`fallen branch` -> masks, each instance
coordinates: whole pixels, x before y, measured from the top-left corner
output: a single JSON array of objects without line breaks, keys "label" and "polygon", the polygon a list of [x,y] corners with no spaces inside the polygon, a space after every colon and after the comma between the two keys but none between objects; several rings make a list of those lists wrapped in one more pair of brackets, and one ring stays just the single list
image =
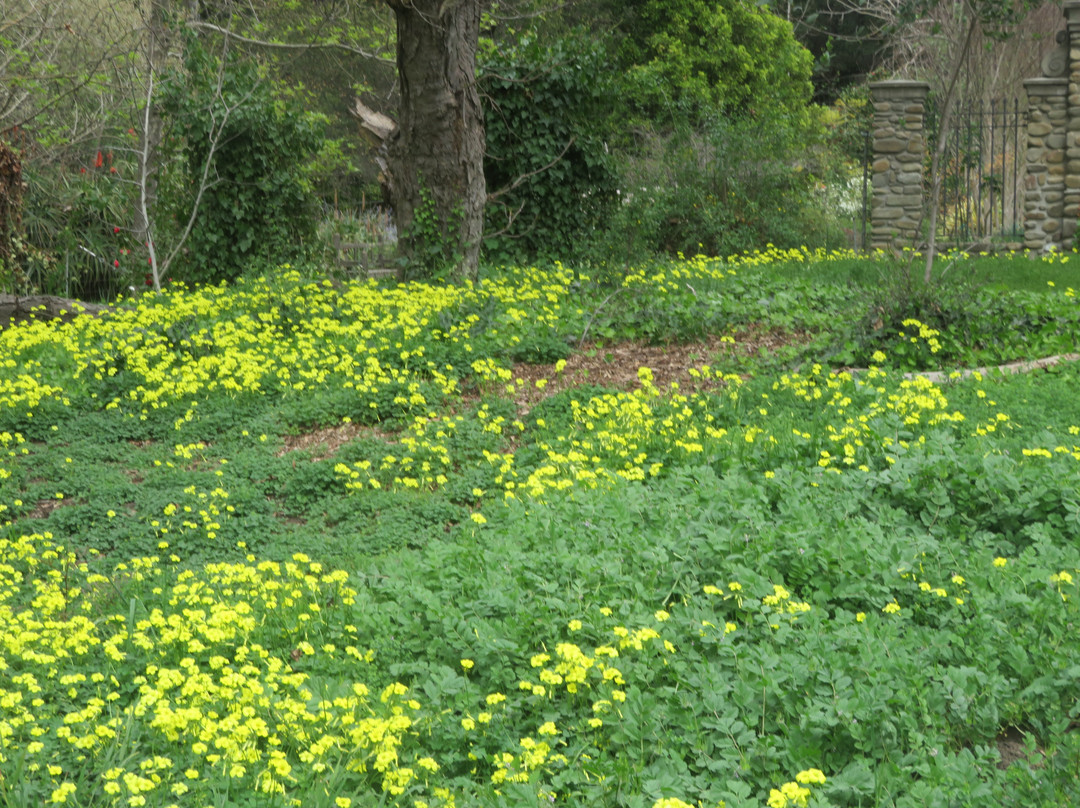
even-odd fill
[{"label": "fallen branch", "polygon": [[[1080,354],[1076,353],[1057,355],[1036,360],[1020,361],[992,367],[983,367],[958,371],[960,378],[969,378],[977,373],[984,376],[996,371],[1008,375],[1030,372],[1036,370],[1042,370],[1063,363],[1080,361]],[[945,382],[953,378],[956,371],[926,371],[915,373],[906,373],[904,378],[924,377],[935,383]]]},{"label": "fallen branch", "polygon": [[[1033,360],[1020,361],[989,367],[948,371],[925,371],[909,372],[902,374],[906,380],[921,377],[936,383],[940,383],[962,378],[969,378],[977,374],[985,376],[995,372],[1010,375],[1045,369],[1063,363],[1080,361],[1080,353],[1070,353]],[[868,368],[846,368],[832,372],[835,374],[846,373],[855,378],[868,372]]]}]

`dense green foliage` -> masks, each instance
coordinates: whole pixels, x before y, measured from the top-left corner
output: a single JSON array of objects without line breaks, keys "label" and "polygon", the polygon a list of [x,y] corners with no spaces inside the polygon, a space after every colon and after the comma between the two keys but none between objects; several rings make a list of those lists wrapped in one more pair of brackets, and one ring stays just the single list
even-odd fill
[{"label": "dense green foliage", "polygon": [[[721,116],[695,129],[682,127],[671,134],[648,137],[636,157],[625,161],[623,202],[605,239],[614,260],[644,254],[699,254],[726,256],[753,251],[758,245],[769,243],[784,247],[810,244],[831,247],[844,246],[847,239],[841,228],[853,226],[859,211],[859,200],[853,196],[847,171],[824,152],[824,128],[797,116],[770,110],[758,116]],[[825,188],[834,188],[839,192],[826,200]]]},{"label": "dense green foliage", "polygon": [[595,236],[606,224],[616,198],[617,180],[604,138],[611,113],[614,84],[609,78],[605,57],[595,42],[589,43],[582,33],[548,44],[529,38],[512,47],[497,48],[482,59],[480,83],[485,105],[486,154],[485,172],[490,200],[486,212],[486,252],[493,262],[542,255],[557,257],[578,241]]},{"label": "dense green foliage", "polygon": [[[102,317],[16,325],[0,332],[0,571],[0,805],[46,804],[352,808],[377,801],[400,806],[612,805],[640,808],[1012,805],[1048,808],[1078,801],[1080,649],[1072,638],[1080,607],[1080,406],[1075,365],[1027,376],[975,375],[938,383],[902,374],[913,365],[1030,358],[1049,348],[1077,350],[1077,267],[1071,260],[958,259],[951,272],[986,273],[1012,320],[950,321],[937,335],[903,322],[908,334],[865,335],[872,366],[853,376],[814,362],[903,266],[859,257],[770,252],[733,264],[699,259],[640,267],[618,278],[568,270],[504,269],[469,287],[308,282],[293,270],[216,287],[145,295]],[[659,385],[646,367],[631,391],[576,384],[570,342],[598,355],[632,332],[661,341],[702,335],[702,323],[726,341],[700,345],[682,386]],[[787,357],[747,354],[762,329],[793,336]],[[509,364],[518,352],[556,363],[527,388]]]},{"label": "dense green foliage", "polygon": [[185,229],[190,211],[196,211],[193,226],[186,240],[188,281],[212,282],[235,279],[254,259],[291,259],[303,254],[304,246],[315,234],[314,201],[303,167],[320,150],[323,119],[276,98],[273,86],[255,63],[231,52],[219,60],[193,37],[186,38],[184,69],[169,76],[162,90],[162,109],[176,124],[172,131],[173,146],[182,157],[184,169],[180,186],[168,189],[176,227]]},{"label": "dense green foliage", "polygon": [[710,2],[703,0],[632,0],[624,3],[619,24],[618,64],[625,71],[629,105],[642,110],[651,118],[724,111],[765,113],[770,106],[796,113],[808,103],[811,93],[812,56],[794,38],[790,24],[761,6],[741,0]]}]

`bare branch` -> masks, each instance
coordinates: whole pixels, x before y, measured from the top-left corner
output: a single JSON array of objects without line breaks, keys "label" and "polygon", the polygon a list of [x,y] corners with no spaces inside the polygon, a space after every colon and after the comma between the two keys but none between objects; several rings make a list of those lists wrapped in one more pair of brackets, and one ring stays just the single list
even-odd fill
[{"label": "bare branch", "polygon": [[271,49],[302,50],[322,49],[337,50],[359,55],[381,63],[395,65],[395,59],[382,56],[364,49],[342,43],[325,43],[321,42],[299,43],[287,43],[256,39],[239,34],[234,31],[206,22],[193,20],[188,22],[189,27],[215,32],[229,39],[234,39],[245,44]]},{"label": "bare branch", "polygon": [[[507,222],[506,226],[492,233],[485,233],[485,238],[492,238],[502,236],[509,232],[517,218],[524,208],[525,202],[523,201],[518,207],[516,211],[510,211],[507,215]],[[524,233],[511,237],[513,238],[520,238],[533,229],[534,224]],[[508,206],[503,205],[503,207],[508,209]]]},{"label": "bare branch", "polygon": [[491,203],[503,195],[513,190],[518,187],[528,179],[549,169],[557,163],[563,158],[575,141],[576,137],[571,138],[558,156],[543,166],[539,168],[521,175],[514,180],[511,184],[487,195],[487,202]]}]

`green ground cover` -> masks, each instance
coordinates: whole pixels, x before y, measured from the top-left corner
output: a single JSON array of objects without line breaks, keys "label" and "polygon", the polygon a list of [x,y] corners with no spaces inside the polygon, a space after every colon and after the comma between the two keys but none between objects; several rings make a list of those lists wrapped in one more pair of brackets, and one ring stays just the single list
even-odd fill
[{"label": "green ground cover", "polygon": [[[101,317],[18,325],[0,333],[0,805],[109,806],[607,805],[632,806],[1052,806],[1080,803],[1080,644],[1076,640],[1080,570],[1080,374],[1069,361],[1033,374],[956,374],[939,383],[907,371],[987,365],[1077,351],[1080,316],[1074,255],[1041,260],[965,258],[948,263],[944,284],[921,289],[892,261],[772,251],[737,261],[690,260],[629,270],[493,269],[481,284],[458,287],[347,285],[305,280],[292,270],[227,286],[144,295]],[[740,336],[755,328],[790,337],[767,355],[716,351],[673,387],[643,367],[632,389],[573,386],[551,395],[575,350]],[[512,369],[520,361],[546,364],[546,377],[526,380]]]}]

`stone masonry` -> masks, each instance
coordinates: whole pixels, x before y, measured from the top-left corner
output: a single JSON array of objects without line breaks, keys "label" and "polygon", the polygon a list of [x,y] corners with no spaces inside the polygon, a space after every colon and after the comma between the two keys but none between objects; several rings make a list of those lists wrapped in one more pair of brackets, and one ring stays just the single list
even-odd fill
[{"label": "stone masonry", "polygon": [[917,243],[922,217],[924,196],[923,187],[923,169],[925,150],[923,119],[929,86],[926,82],[908,81],[873,82],[870,87],[874,105],[872,182],[873,190],[871,221],[871,247],[898,252]]},{"label": "stone masonry", "polygon": [[[1026,165],[1023,196],[1024,220],[1024,248],[1030,251],[1040,251],[1051,247],[1060,248],[1064,234],[1064,196],[1066,188],[1065,144],[1066,136],[1068,83],[1065,79],[1051,78],[1041,78],[1025,81],[1025,88],[1028,98],[1028,111]],[[1073,178],[1080,181],[1080,175]]]},{"label": "stone masonry", "polygon": [[1071,246],[1076,227],[1077,218],[1080,214],[1080,2],[1070,0],[1062,5],[1066,21],[1066,29],[1068,56],[1064,68],[1064,78],[1067,82],[1067,119],[1065,123],[1065,181],[1062,218],[1063,224],[1059,243],[1055,246],[1062,247]]},{"label": "stone masonry", "polygon": [[[1047,55],[1042,64],[1043,77],[1027,80],[1024,85],[1028,97],[1023,201],[1024,227],[1024,248],[1029,251],[1068,250],[1073,247],[1080,211],[1080,0],[1067,0],[1063,4],[1066,29],[1058,35],[1058,48]],[[928,164],[922,122],[929,85],[911,81],[885,81],[870,84],[874,108],[872,232],[869,246],[893,252],[922,245],[920,229],[925,203],[924,165]]]}]

